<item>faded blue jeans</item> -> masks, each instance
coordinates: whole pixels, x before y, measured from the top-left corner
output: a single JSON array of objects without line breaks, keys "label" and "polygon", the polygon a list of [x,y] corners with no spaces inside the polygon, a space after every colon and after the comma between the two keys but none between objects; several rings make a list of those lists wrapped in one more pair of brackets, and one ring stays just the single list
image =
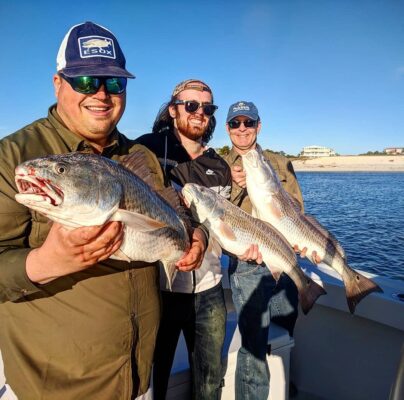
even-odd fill
[{"label": "faded blue jeans", "polygon": [[269,393],[269,370],[266,358],[268,351],[268,335],[270,322],[274,322],[288,330],[290,335],[292,335],[297,316],[298,296],[296,287],[293,282],[286,274],[282,274],[277,284],[267,267],[241,261],[235,258],[230,257],[229,272],[229,277],[233,300],[238,316],[238,323],[242,341],[241,347],[238,352],[235,379],[235,400],[267,400]]},{"label": "faded blue jeans", "polygon": [[192,294],[168,292],[162,291],[162,318],[157,338],[155,353],[153,374],[154,400],[161,400],[165,399],[170,373],[180,333],[183,332],[187,347],[192,379],[192,400],[220,400],[220,389],[223,376],[223,372],[221,355],[224,342],[226,319],[227,314],[222,284],[220,283],[214,287],[199,293]]}]

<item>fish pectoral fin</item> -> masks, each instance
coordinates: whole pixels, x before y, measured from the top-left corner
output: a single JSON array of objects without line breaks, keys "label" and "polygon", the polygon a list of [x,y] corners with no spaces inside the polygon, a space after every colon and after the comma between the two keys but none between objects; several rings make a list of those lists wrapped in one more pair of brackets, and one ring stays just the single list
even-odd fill
[{"label": "fish pectoral fin", "polygon": [[177,273],[176,264],[175,262],[166,262],[162,260],[161,263],[165,272],[167,278],[166,283],[166,289],[170,291],[172,291],[172,284],[175,278]]},{"label": "fish pectoral fin", "polygon": [[[278,204],[277,205],[274,201],[264,202],[263,213],[263,215],[268,215],[268,214],[273,216],[277,219],[280,220],[282,217],[282,212]],[[261,216],[261,213],[257,210],[257,215],[259,219]],[[262,219],[266,220],[264,219],[266,218],[261,218]]]},{"label": "fish pectoral fin", "polygon": [[144,232],[156,230],[164,227],[168,225],[161,222],[151,218],[145,215],[134,212],[121,209],[118,209],[112,216],[110,220],[113,221],[120,221],[134,229],[138,231],[142,231]]},{"label": "fish pectoral fin", "polygon": [[222,249],[219,243],[216,239],[211,236],[209,239],[209,241],[207,251],[209,253],[213,253],[217,255],[219,258],[222,254]]},{"label": "fish pectoral fin", "polygon": [[235,234],[231,227],[226,223],[221,220],[220,220],[218,228],[221,235],[222,235],[227,239],[232,241],[236,241],[237,239]]},{"label": "fish pectoral fin", "polygon": [[282,273],[282,270],[279,269],[275,267],[271,266],[267,264],[266,264],[272,275],[276,282],[279,280]]},{"label": "fish pectoral fin", "polygon": [[131,259],[120,249],[118,249],[110,258],[112,259],[124,261],[129,262],[131,262]]}]

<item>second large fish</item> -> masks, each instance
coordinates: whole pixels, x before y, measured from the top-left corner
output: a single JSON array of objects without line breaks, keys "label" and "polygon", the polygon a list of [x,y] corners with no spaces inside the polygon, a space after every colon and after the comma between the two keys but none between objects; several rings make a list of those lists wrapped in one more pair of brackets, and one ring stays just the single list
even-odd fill
[{"label": "second large fish", "polygon": [[380,287],[364,276],[348,266],[344,250],[334,236],[313,217],[304,214],[300,211],[300,207],[283,188],[273,168],[264,158],[261,152],[256,150],[251,150],[242,156],[243,164],[246,175],[247,191],[253,207],[254,216],[269,223],[282,233],[292,246],[296,246],[300,249],[306,248],[308,257],[315,263],[318,258],[338,272],[341,276],[345,286],[348,306],[352,314],[360,300],[373,291],[382,291]]},{"label": "second large fish", "polygon": [[283,271],[292,279],[298,290],[301,307],[305,315],[310,310],[319,296],[326,293],[324,289],[310,278],[304,274],[298,265],[295,253],[284,237],[268,224],[253,217],[228,201],[223,197],[210,189],[196,184],[186,184],[182,190],[183,195],[195,218],[205,225],[222,248],[235,255],[242,255],[248,249],[251,244],[258,244],[265,263],[277,281]]}]

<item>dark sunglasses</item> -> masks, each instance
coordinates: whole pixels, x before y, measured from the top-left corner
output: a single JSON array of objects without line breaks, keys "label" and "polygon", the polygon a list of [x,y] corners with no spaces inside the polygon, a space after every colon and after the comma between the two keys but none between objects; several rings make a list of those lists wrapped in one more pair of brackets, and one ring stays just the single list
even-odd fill
[{"label": "dark sunglasses", "polygon": [[244,121],[233,119],[228,122],[228,124],[231,129],[235,129],[239,128],[242,123],[244,124],[245,128],[249,128],[256,127],[258,122],[254,120],[248,119]]},{"label": "dark sunglasses", "polygon": [[201,107],[202,107],[204,114],[209,117],[213,115],[218,108],[219,107],[213,104],[200,103],[194,100],[186,100],[188,101],[181,100],[177,100],[173,103],[177,105],[184,104],[185,106],[185,110],[189,113],[194,113]]},{"label": "dark sunglasses", "polygon": [[88,76],[68,77],[63,74],[59,74],[62,78],[68,82],[75,91],[84,94],[93,94],[97,93],[101,86],[104,85],[106,92],[110,94],[121,94],[125,92],[127,83],[127,78],[119,77],[96,77]]}]

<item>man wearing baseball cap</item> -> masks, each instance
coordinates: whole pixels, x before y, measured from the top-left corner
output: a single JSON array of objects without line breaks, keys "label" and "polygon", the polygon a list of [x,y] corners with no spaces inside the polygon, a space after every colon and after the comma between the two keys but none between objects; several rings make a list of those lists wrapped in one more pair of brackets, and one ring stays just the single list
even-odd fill
[{"label": "man wearing baseball cap", "polygon": [[[136,145],[117,130],[117,125],[125,109],[127,78],[135,78],[126,68],[126,60],[114,33],[90,21],[72,27],[64,38],[57,56],[57,72],[53,78],[57,103],[50,108],[47,116],[0,140],[0,346],[3,358],[6,381],[20,400],[89,399],[132,399],[148,389],[155,342],[160,316],[158,273],[157,266],[151,263],[118,261],[109,259],[120,247],[124,235],[122,224],[110,221],[103,226],[86,227],[68,230],[58,223],[50,225],[44,216],[23,206],[15,201],[14,168],[23,161],[52,154],[60,154],[76,151],[95,153],[115,160],[134,151],[142,152],[161,187],[163,187],[163,177],[156,157],[143,146]],[[195,264],[199,262],[200,253],[194,254]],[[6,385],[0,391],[8,390]]]},{"label": "man wearing baseball cap", "polygon": [[[277,284],[266,265],[260,266],[263,260],[258,248],[255,244],[240,258],[231,257],[229,267],[229,278],[233,299],[241,327],[242,345],[238,353],[235,380],[235,400],[241,400],[247,398],[266,400],[269,394],[269,369],[266,361],[268,334],[271,321],[286,328],[292,336],[297,316],[297,307],[298,303],[297,290],[293,282],[286,274],[282,274]],[[238,101],[230,106],[226,120],[226,129],[233,144],[229,154],[224,157],[231,168],[233,182],[231,196],[231,202],[251,214],[252,206],[246,188],[246,176],[242,166],[242,155],[254,148],[262,151],[257,142],[257,137],[261,129],[261,122],[257,108],[254,103],[246,101]],[[263,154],[273,167],[286,191],[297,200],[303,211],[303,198],[291,162],[284,156],[265,150]]]}]

